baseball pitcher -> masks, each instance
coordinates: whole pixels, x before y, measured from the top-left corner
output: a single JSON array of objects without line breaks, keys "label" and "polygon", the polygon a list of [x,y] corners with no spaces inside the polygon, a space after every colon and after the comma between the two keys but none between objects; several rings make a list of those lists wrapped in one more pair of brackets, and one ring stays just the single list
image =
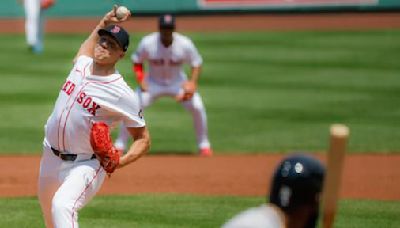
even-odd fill
[{"label": "baseball pitcher", "polygon": [[[85,206],[95,195],[100,188],[107,173],[111,174],[117,169],[135,161],[148,151],[150,143],[150,138],[139,105],[138,98],[115,68],[115,64],[124,57],[129,45],[129,35],[118,23],[126,21],[130,14],[121,19],[116,19],[115,8],[106,14],[88,38],[81,46],[75,58],[73,67],[61,88],[52,113],[48,119],[45,128],[45,135],[43,143],[43,153],[40,166],[38,189],[38,196],[47,227],[78,227],[78,210]],[[111,139],[109,129],[119,122],[123,122],[134,141],[126,154],[122,158],[113,145]]]}]

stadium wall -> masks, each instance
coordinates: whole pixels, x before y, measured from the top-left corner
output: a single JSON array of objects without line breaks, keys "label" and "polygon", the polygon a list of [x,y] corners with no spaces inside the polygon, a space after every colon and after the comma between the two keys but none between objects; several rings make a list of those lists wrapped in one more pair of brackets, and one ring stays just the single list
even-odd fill
[{"label": "stadium wall", "polygon": [[[60,0],[56,0],[56,5],[49,9],[46,14],[51,17],[65,17],[86,16],[88,17],[102,15],[109,9],[112,4],[124,5],[133,10],[136,15],[151,15],[166,12],[178,14],[204,14],[225,13],[280,12],[310,12],[363,11],[400,11],[400,0],[293,0],[289,1],[285,0],[133,0]],[[12,18],[13,17],[23,17],[24,13],[23,6],[15,0],[4,0],[0,9],[0,17]]]}]

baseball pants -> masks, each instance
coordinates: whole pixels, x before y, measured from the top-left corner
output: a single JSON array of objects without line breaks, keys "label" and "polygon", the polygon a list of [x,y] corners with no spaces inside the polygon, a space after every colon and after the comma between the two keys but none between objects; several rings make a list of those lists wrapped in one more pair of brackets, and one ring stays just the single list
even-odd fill
[{"label": "baseball pants", "polygon": [[[189,100],[182,102],[181,103],[185,109],[191,113],[196,134],[196,138],[197,144],[199,149],[206,148],[210,148],[210,144],[208,136],[207,119],[206,110],[203,104],[202,98],[198,92],[195,92],[192,98]],[[148,90],[143,92],[139,87],[137,90],[137,92],[140,102],[142,110],[149,106],[160,97],[168,96],[173,98],[177,95],[184,92],[182,91],[181,82],[171,86],[165,86],[159,85],[155,83],[149,83]],[[119,135],[115,142],[115,146],[119,149],[125,150],[127,142],[130,136],[125,126],[121,125]]]},{"label": "baseball pants", "polygon": [[28,45],[36,47],[38,49],[42,49],[43,47],[43,30],[44,30],[43,26],[44,22],[43,13],[40,8],[40,0],[25,0],[24,4],[25,10],[25,30],[26,40]]},{"label": "baseball pants", "polygon": [[50,147],[45,145],[40,165],[38,192],[38,196],[47,228],[53,227],[58,228],[75,228],[79,227],[78,222],[78,210],[85,206],[99,190],[104,180],[106,174],[104,170],[97,159],[90,159],[90,155],[79,155],[75,161],[65,161],[53,154]]}]

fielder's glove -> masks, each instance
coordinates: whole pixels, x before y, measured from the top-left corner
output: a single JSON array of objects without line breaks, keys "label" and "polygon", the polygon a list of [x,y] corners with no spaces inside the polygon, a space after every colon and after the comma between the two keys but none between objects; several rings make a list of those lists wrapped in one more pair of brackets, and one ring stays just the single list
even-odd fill
[{"label": "fielder's glove", "polygon": [[96,154],[97,158],[104,169],[108,174],[113,173],[116,168],[119,164],[120,155],[118,151],[114,146],[111,138],[108,125],[103,122],[98,122],[93,124],[90,135],[90,142],[94,152]]},{"label": "fielder's glove", "polygon": [[183,83],[182,86],[183,93],[177,95],[176,100],[181,102],[182,101],[190,100],[193,96],[197,88],[195,87],[197,87],[195,83],[190,81],[187,81]]},{"label": "fielder's glove", "polygon": [[42,9],[47,9],[54,5],[55,1],[56,0],[41,0],[40,3],[41,10]]}]

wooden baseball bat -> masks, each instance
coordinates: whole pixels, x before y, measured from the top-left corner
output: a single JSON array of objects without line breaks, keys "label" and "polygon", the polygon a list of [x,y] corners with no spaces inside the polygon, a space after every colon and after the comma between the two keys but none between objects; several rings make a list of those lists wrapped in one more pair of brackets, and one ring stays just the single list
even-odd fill
[{"label": "wooden baseball bat", "polygon": [[323,206],[323,228],[332,228],[333,226],[336,213],[338,199],[341,182],[342,173],[346,148],[347,140],[349,135],[349,131],[348,127],[342,124],[333,124],[330,128],[330,146],[327,157],[327,163],[326,174],[324,183],[322,200]]}]

